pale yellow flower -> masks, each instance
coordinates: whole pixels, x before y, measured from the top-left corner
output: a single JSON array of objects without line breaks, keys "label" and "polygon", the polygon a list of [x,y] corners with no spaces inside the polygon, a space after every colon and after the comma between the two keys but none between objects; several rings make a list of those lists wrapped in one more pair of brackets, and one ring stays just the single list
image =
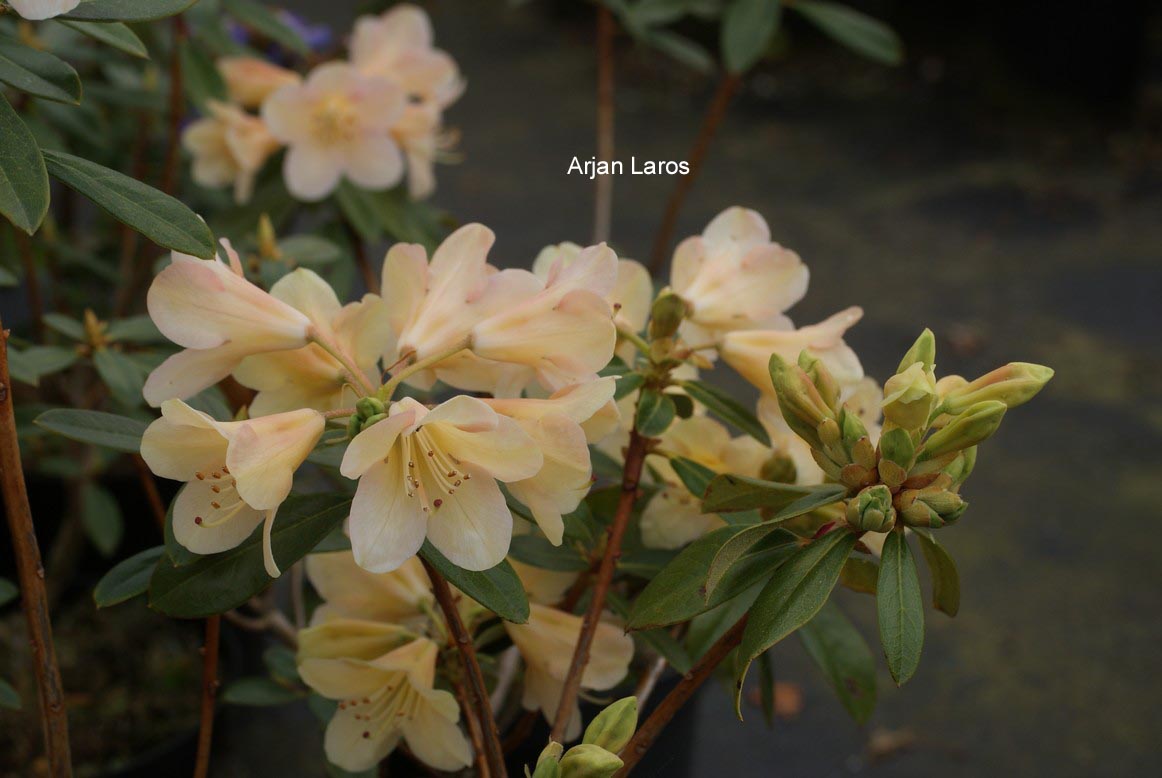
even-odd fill
[{"label": "pale yellow flower", "polygon": [[[547,605],[552,605],[560,602],[577,579],[579,573],[571,571],[562,571],[550,570],[523,563],[511,556],[507,560],[521,580],[523,586],[531,602]],[[514,526],[514,534],[521,534]],[[531,527],[527,522],[522,522],[525,527]]]},{"label": "pale yellow flower", "polygon": [[185,350],[168,358],[149,375],[142,394],[150,405],[157,406],[167,399],[189,397],[214,384],[231,373],[245,357],[263,352],[300,348],[308,343],[312,327],[307,316],[246,280],[237,254],[224,239],[223,244],[230,261],[229,265],[216,259],[202,260],[174,252],[172,263],[154,279],[147,296],[149,314],[162,334]]},{"label": "pale yellow flower", "polygon": [[235,422],[220,422],[176,399],[162,402],[162,417],[150,424],[142,438],[141,455],[155,475],[186,482],[173,504],[173,529],[175,540],[195,553],[206,554],[229,550],[244,541],[259,523],[263,523],[263,545],[266,570],[274,578],[280,574],[271,547],[271,532],[277,509],[290,493],[294,474],[322,435],[325,423],[321,414],[309,409]]},{"label": "pale yellow flower", "polygon": [[70,12],[79,5],[81,0],[9,0],[9,4],[23,18],[31,20],[42,20],[51,18]]},{"label": "pale yellow flower", "polygon": [[[380,376],[377,366],[383,342],[389,337],[390,323],[385,305],[379,296],[368,294],[361,301],[342,306],[330,285],[311,270],[300,268],[282,277],[270,288],[270,294],[306,315],[311,322],[316,339],[327,344],[327,348],[343,357],[347,364],[357,366],[370,384],[378,385]],[[241,384],[259,391],[250,405],[250,415],[257,416],[305,407],[323,411],[333,410],[350,404],[355,399],[350,392],[351,375],[338,359],[316,342],[299,349],[265,353],[248,357],[234,370],[234,376]]]},{"label": "pale yellow flower", "polygon": [[434,163],[441,158],[452,159],[451,151],[456,144],[457,133],[443,129],[441,110],[434,103],[413,103],[408,105],[402,116],[391,129],[392,135],[402,148],[406,158],[409,195],[414,199],[421,199],[430,195],[435,189]]},{"label": "pale yellow flower", "polygon": [[455,565],[470,570],[484,570],[499,564],[509,549],[513,519],[496,481],[511,482],[527,479],[539,472],[545,460],[535,443],[514,420],[500,415],[479,399],[459,395],[431,410],[409,397],[392,404],[387,418],[363,430],[349,445],[340,468],[344,476],[359,480],[348,524],[355,560],[363,567],[376,573],[394,570],[419,551],[425,537]]},{"label": "pale yellow flower", "polygon": [[418,558],[413,557],[389,573],[371,573],[356,564],[351,551],[311,554],[306,561],[307,576],[324,601],[313,613],[311,624],[316,625],[338,619],[356,619],[402,625],[420,629],[428,620],[433,599],[430,582]]},{"label": "pale yellow flower", "polygon": [[455,62],[447,53],[433,47],[433,33],[429,17],[424,10],[414,5],[403,3],[395,6],[379,17],[361,16],[355,23],[349,48],[351,63],[363,73],[392,81],[401,87],[413,100],[434,105],[441,109],[452,103],[463,92],[463,83]]},{"label": "pale yellow flower", "polygon": [[281,147],[262,120],[233,105],[211,100],[206,103],[210,115],[192,122],[182,133],[182,146],[193,156],[192,177],[199,185],[209,188],[233,186],[235,201],[240,204],[248,202],[252,194],[256,176],[270,156]]},{"label": "pale yellow flower", "polygon": [[292,84],[281,87],[267,98],[262,107],[262,116],[274,136],[289,146],[284,162],[284,179],[291,194],[303,200],[320,200],[332,192],[344,176],[361,188],[376,190],[389,188],[399,182],[404,172],[403,157],[397,144],[390,135],[391,128],[402,115],[406,104],[405,95],[397,85],[382,78],[365,75],[346,63],[334,62],[316,67],[301,85]]},{"label": "pale yellow flower", "polygon": [[301,84],[301,78],[298,73],[276,65],[260,58],[245,56],[228,56],[217,59],[216,65],[225,82],[230,101],[246,108],[254,109],[259,108],[267,97],[283,86]]}]

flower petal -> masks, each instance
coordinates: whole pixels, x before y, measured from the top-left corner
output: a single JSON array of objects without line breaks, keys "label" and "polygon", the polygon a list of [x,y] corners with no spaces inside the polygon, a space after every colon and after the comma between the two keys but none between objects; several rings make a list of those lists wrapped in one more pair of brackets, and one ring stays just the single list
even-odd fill
[{"label": "flower petal", "polygon": [[362,567],[372,572],[382,573],[397,569],[418,552],[423,543],[427,530],[427,517],[422,511],[418,500],[407,496],[405,481],[406,475],[406,464],[401,457],[391,457],[387,462],[374,465],[362,474],[353,500],[348,528],[355,560]]},{"label": "flower petal", "polygon": [[508,553],[512,532],[512,515],[498,486],[485,470],[465,463],[462,470],[471,477],[455,489],[455,493],[443,496],[441,506],[433,510],[427,521],[427,535],[432,544],[456,566],[473,571],[487,570],[500,563]]}]

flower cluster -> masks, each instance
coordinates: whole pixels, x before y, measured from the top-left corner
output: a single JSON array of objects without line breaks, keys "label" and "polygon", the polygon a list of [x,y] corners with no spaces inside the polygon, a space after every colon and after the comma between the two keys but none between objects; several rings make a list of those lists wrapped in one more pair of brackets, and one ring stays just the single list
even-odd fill
[{"label": "flower cluster", "polygon": [[284,147],[283,174],[288,191],[300,200],[317,201],[331,194],[343,178],[364,189],[381,190],[396,186],[406,174],[412,198],[426,197],[436,188],[432,165],[454,141],[443,125],[443,111],[463,93],[463,83],[454,59],[434,46],[430,20],[422,8],[400,3],[378,17],[364,16],[355,23],[347,61],[328,61],[313,68],[304,78],[296,72],[251,56],[231,56],[218,59],[217,67],[227,88],[228,102],[209,100],[206,116],[188,126],[182,141],[194,158],[192,172],[195,182],[210,188],[233,186],[237,202],[248,201],[257,175],[270,157]]}]

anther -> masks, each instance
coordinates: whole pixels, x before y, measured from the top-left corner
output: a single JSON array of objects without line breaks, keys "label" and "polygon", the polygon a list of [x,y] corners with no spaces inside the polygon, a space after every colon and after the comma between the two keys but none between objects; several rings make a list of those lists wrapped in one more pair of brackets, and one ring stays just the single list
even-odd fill
[{"label": "anther", "polygon": [[203,523],[203,518],[199,516],[196,516],[194,520],[195,524],[199,525]]},{"label": "anther", "polygon": [[215,501],[211,501],[211,506],[216,510],[220,509],[221,505],[217,502]]},{"label": "anther", "polygon": [[204,480],[205,478],[205,474],[201,472],[196,472],[195,474],[197,479],[200,480]]},{"label": "anther", "polygon": [[433,503],[434,507],[438,508],[441,507],[443,503],[442,499],[436,498]]}]

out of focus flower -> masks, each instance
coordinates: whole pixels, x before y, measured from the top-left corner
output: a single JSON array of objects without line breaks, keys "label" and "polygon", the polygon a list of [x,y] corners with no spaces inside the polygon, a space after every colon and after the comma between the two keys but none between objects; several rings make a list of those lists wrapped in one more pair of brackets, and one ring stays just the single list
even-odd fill
[{"label": "out of focus flower", "polygon": [[8,0],[9,4],[23,18],[31,20],[42,20],[52,18],[68,12],[74,9],[80,4],[80,0]]},{"label": "out of focus flower", "polygon": [[515,421],[498,414],[481,400],[461,395],[430,410],[409,397],[392,404],[387,418],[362,430],[349,445],[340,468],[344,476],[360,479],[351,509],[349,532],[356,562],[373,573],[394,570],[417,553],[426,538],[453,563],[468,570],[485,570],[498,564],[508,552],[512,531],[512,516],[496,481],[513,482],[533,477],[545,462],[539,448]]},{"label": "out of focus flower", "polygon": [[414,5],[401,2],[380,16],[361,16],[355,24],[349,48],[351,63],[363,73],[392,81],[401,87],[409,97],[419,103],[430,103],[441,109],[452,103],[463,92],[463,84],[455,61],[445,52],[433,47],[433,33],[429,17],[424,10]]},{"label": "out of focus flower", "polygon": [[220,422],[176,399],[162,402],[162,417],[149,425],[142,438],[141,455],[155,475],[186,482],[173,504],[173,530],[176,541],[197,554],[210,554],[234,548],[247,538],[259,523],[264,525],[263,542],[265,569],[274,578],[280,574],[271,549],[271,531],[277,510],[290,492],[294,474],[322,435],[325,420],[319,413],[306,409],[237,422]]},{"label": "out of focus flower", "polygon": [[428,607],[433,601],[430,582],[419,559],[414,557],[406,561],[397,569],[387,573],[371,573],[356,564],[352,552],[315,553],[306,558],[306,575],[324,601],[314,611],[311,622],[313,626],[337,619],[355,619],[398,624],[415,629],[427,621],[430,611]]},{"label": "out of focus flower", "polygon": [[441,158],[450,158],[457,139],[456,133],[443,130],[441,110],[433,104],[409,104],[403,115],[392,128],[392,136],[402,148],[406,158],[409,195],[414,199],[423,199],[435,191],[434,163]]},{"label": "out of focus flower", "polygon": [[182,133],[182,146],[193,156],[192,175],[195,182],[207,188],[218,188],[233,185],[235,202],[242,204],[250,199],[257,174],[268,159],[281,145],[269,131],[262,119],[247,113],[236,106],[211,100],[207,104],[210,115],[192,122]]},{"label": "out of focus flower", "polygon": [[357,366],[368,383],[378,384],[379,374],[376,366],[384,340],[388,338],[390,325],[385,305],[378,296],[368,294],[360,301],[341,306],[332,287],[311,270],[299,268],[280,279],[270,289],[271,296],[286,303],[310,318],[316,338],[328,347],[313,342],[300,349],[263,353],[248,357],[235,369],[234,376],[241,384],[259,391],[250,405],[251,416],[256,416],[305,407],[323,411],[333,410],[343,406],[344,396],[353,379],[358,380],[328,349],[340,355],[347,364]]},{"label": "out of focus flower", "polygon": [[225,82],[230,101],[245,108],[255,109],[260,107],[266,98],[283,86],[301,84],[301,78],[298,73],[271,63],[261,58],[245,56],[230,56],[220,58],[216,61],[216,65]]},{"label": "out of focus flower", "polygon": [[301,85],[285,85],[269,96],[262,106],[262,116],[274,136],[289,147],[284,163],[284,177],[289,191],[298,198],[310,201],[319,200],[331,193],[343,176],[362,188],[377,190],[391,187],[401,179],[404,171],[402,155],[389,130],[402,115],[406,104],[404,92],[395,84],[382,78],[365,75],[347,63],[331,62],[315,68]]},{"label": "out of focus flower", "polygon": [[239,258],[227,241],[222,242],[231,264],[217,260],[203,260],[177,253],[173,253],[173,262],[154,279],[147,296],[147,306],[151,317],[162,334],[186,349],[168,358],[149,375],[144,387],[144,397],[150,405],[157,406],[167,399],[189,397],[225,378],[245,357],[262,352],[301,348],[307,344],[312,324],[306,315],[262,290],[244,278]]}]

